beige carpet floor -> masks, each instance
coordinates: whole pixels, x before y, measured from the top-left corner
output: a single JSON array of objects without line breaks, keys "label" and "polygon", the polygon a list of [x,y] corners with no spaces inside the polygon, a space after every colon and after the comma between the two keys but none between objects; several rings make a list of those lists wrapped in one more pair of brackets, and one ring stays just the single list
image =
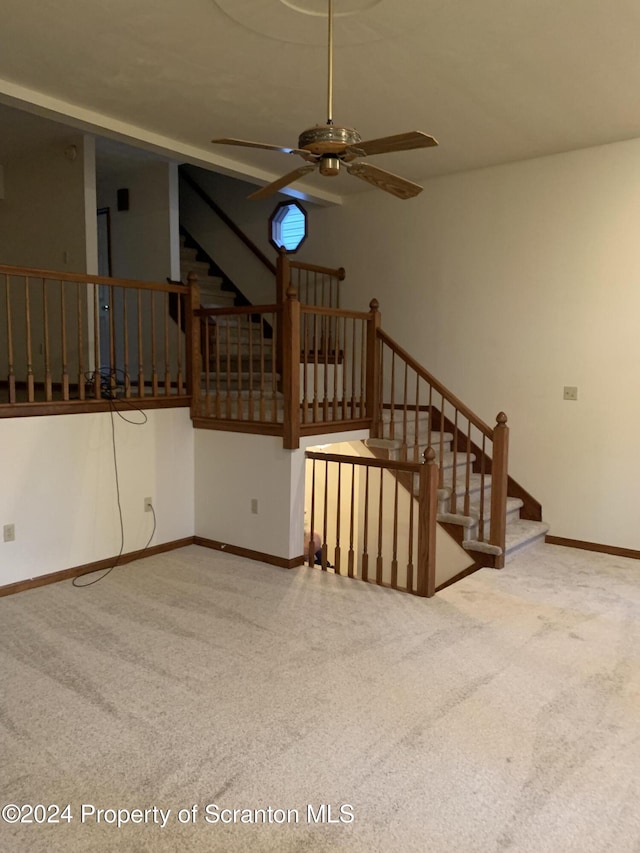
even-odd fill
[{"label": "beige carpet floor", "polygon": [[[432,853],[638,853],[640,849],[640,590],[639,562],[542,545],[519,556],[504,571],[483,570],[427,601],[306,568],[284,571],[193,546],[123,567],[95,586],[79,591],[66,582],[0,599],[0,804],[70,806],[67,812],[19,810],[34,823],[0,822],[1,853],[104,851],[420,851]],[[238,810],[235,823],[214,822],[224,809]],[[60,823],[37,823],[45,816]]]}]

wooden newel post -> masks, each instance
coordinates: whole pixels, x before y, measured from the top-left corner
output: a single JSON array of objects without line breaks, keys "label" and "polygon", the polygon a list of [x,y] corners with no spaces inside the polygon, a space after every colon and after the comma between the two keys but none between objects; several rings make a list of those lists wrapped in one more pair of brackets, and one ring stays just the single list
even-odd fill
[{"label": "wooden newel post", "polygon": [[508,479],[508,459],[509,429],[507,425],[507,416],[503,411],[497,415],[496,424],[493,433],[493,454],[491,474],[491,514],[489,543],[502,548],[502,554],[495,559],[495,568],[503,568],[505,560],[506,514]]},{"label": "wooden newel post", "polygon": [[281,308],[281,338],[283,349],[282,386],[284,402],[283,447],[289,449],[295,449],[299,447],[300,428],[300,303],[294,288],[290,286],[286,293],[287,298]]},{"label": "wooden newel post", "polygon": [[200,294],[197,276],[192,270],[187,277],[186,311],[185,324],[187,338],[186,343],[187,373],[191,398],[191,417],[196,418],[200,414],[201,394],[201,319],[196,313],[200,306]]},{"label": "wooden newel post", "polygon": [[424,461],[419,473],[418,549],[417,586],[417,595],[424,597],[432,597],[435,593],[436,533],[438,479],[439,475],[435,451],[429,446],[424,453]]},{"label": "wooden newel post", "polygon": [[380,410],[380,347],[378,336],[381,320],[378,301],[374,298],[370,303],[370,317],[367,323],[366,374],[366,415],[371,421],[370,433],[372,437],[379,437]]}]

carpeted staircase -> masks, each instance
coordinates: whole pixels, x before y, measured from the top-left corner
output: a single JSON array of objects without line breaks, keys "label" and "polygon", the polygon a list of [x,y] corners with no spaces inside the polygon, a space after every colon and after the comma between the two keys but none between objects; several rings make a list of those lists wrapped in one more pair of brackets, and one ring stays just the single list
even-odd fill
[{"label": "carpeted staircase", "polygon": [[[464,514],[464,497],[466,486],[466,457],[459,453],[454,468],[454,454],[452,450],[453,433],[432,431],[430,443],[437,455],[437,461],[442,470],[442,485],[438,492],[438,522],[453,526],[462,547],[482,563],[482,555],[494,556],[500,553],[499,549],[480,539],[479,523],[481,499],[481,474],[471,472],[469,476],[469,486],[470,498],[468,514]],[[547,523],[521,518],[523,500],[515,497],[508,497],[505,554],[507,562],[517,551],[543,540],[550,527]],[[424,452],[427,448],[429,417],[429,412],[419,412],[417,420],[418,440],[415,446],[416,420],[413,415],[406,423],[402,410],[384,409],[385,435],[398,436],[406,429],[407,445],[412,448],[417,445],[418,461],[422,460]],[[376,455],[386,455],[390,458],[400,459],[403,455],[403,442],[398,438],[371,439],[364,442]],[[491,511],[491,475],[486,474],[484,478],[484,540],[488,539]],[[451,500],[454,487],[457,498],[454,512]],[[441,445],[443,449],[442,459],[439,458]]]}]

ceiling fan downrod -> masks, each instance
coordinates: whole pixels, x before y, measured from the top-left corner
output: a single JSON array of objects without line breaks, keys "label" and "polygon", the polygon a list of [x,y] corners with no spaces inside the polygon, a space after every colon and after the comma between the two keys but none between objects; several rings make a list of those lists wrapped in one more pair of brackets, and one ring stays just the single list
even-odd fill
[{"label": "ceiling fan downrod", "polygon": [[333,110],[332,106],[333,96],[333,0],[328,0],[328,94],[327,125],[333,125]]}]

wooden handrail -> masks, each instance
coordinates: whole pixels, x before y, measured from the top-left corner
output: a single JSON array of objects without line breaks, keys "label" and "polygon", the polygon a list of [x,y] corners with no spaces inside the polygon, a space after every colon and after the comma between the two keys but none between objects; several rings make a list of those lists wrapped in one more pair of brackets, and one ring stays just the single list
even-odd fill
[{"label": "wooden handrail", "polygon": [[294,268],[317,273],[334,277],[341,281],[345,280],[346,273],[343,267],[335,269],[326,267],[320,265],[310,264],[298,261],[290,260],[289,262],[291,267]]},{"label": "wooden handrail", "polygon": [[336,462],[346,462],[360,466],[375,468],[382,468],[402,472],[419,473],[422,467],[421,463],[414,463],[397,460],[363,457],[346,454],[327,453],[323,452],[306,450],[305,455],[308,458]]},{"label": "wooden handrail", "polygon": [[276,267],[244,232],[206,192],[189,173],[181,169],[180,176],[222,221],[242,242],[263,265],[274,275],[276,274]]},{"label": "wooden handrail", "polygon": [[307,314],[314,314],[326,316],[341,317],[341,318],[367,320],[371,315],[367,312],[361,312],[345,310],[338,308],[334,308],[312,305],[307,305],[301,304],[301,312]]},{"label": "wooden handrail", "polygon": [[406,351],[384,332],[380,329],[377,336],[394,352],[399,356],[423,379],[429,384],[470,422],[488,438],[493,439],[494,430],[482,420],[478,416],[414,359]]},{"label": "wooden handrail", "polygon": [[22,267],[16,266],[0,265],[0,275],[13,275],[31,278],[40,278],[53,281],[65,281],[90,284],[107,285],[117,287],[129,287],[138,290],[151,290],[159,292],[180,293],[185,294],[185,286],[180,283],[147,282],[128,279],[124,279],[78,273],[72,273],[53,270]]}]

